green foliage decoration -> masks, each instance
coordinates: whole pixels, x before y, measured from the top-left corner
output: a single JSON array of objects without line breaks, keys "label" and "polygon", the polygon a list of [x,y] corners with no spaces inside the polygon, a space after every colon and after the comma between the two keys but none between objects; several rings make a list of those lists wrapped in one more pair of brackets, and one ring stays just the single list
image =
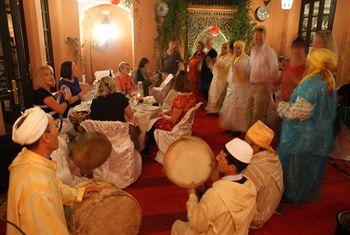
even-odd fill
[{"label": "green foliage decoration", "polygon": [[[158,23],[157,28],[157,35],[155,39],[155,55],[159,55],[166,51],[169,40],[175,40],[180,45],[186,41],[187,30],[191,29],[191,26],[187,25],[189,17],[188,12],[188,8],[191,3],[191,0],[157,0],[155,7],[155,14],[157,6],[160,2],[166,2],[168,5],[168,14],[162,19],[163,23]],[[249,50],[252,40],[252,33],[253,29],[256,24],[255,20],[250,16],[250,8],[251,0],[231,0],[231,7],[236,10],[232,19],[223,22],[222,29],[226,35],[231,40],[243,40],[246,42],[248,50]],[[186,52],[188,52],[190,48],[186,48]]]},{"label": "green foliage decoration", "polygon": [[237,9],[237,11],[235,12],[233,20],[231,22],[231,33],[229,36],[230,40],[242,40],[246,42],[246,48],[250,48],[252,41],[253,34],[252,33],[254,28],[256,24],[255,20],[251,18],[250,11],[250,6],[251,0],[232,0],[233,3],[233,7]]},{"label": "green foliage decoration", "polygon": [[[174,40],[180,45],[184,40],[184,36],[186,33],[186,25],[188,13],[187,11],[190,1],[186,0],[168,0],[164,1],[168,4],[169,9],[167,14],[164,18],[164,22],[162,24],[158,24],[157,29],[158,34],[155,40],[159,48],[160,52],[164,52],[167,48],[168,43],[170,40]],[[157,5],[161,0],[158,0]]]}]

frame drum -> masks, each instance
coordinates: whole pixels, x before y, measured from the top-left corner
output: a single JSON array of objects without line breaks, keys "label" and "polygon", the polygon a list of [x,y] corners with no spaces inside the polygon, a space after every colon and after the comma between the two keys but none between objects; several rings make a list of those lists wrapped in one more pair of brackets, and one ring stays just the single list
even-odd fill
[{"label": "frame drum", "polygon": [[165,157],[163,165],[165,174],[172,182],[181,187],[189,189],[198,187],[207,181],[211,176],[213,171],[216,167],[216,165],[213,152],[207,143],[203,140],[197,137],[189,136],[180,139],[174,142],[168,149],[165,154]]},{"label": "frame drum", "polygon": [[[93,182],[94,183],[101,187],[101,191],[93,195],[93,198],[86,199],[76,204],[71,208],[72,212],[70,216],[66,216],[67,222],[72,235],[111,235],[116,234],[131,235],[135,235],[139,233],[142,219],[141,209],[138,203],[134,197],[122,190],[110,184],[102,182]],[[92,181],[88,182],[84,182],[77,187],[87,186]]]}]

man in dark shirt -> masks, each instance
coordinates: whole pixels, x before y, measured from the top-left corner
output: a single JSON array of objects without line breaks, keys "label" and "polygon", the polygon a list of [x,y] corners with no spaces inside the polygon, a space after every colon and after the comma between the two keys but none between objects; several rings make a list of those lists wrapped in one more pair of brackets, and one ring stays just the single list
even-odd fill
[{"label": "man in dark shirt", "polygon": [[217,55],[217,54],[216,50],[212,48],[213,44],[211,37],[207,37],[206,40],[206,54],[203,59],[202,64],[200,76],[201,77],[199,85],[199,90],[206,100],[208,100],[208,93],[211,82],[213,77],[212,70],[213,66],[214,66]]}]

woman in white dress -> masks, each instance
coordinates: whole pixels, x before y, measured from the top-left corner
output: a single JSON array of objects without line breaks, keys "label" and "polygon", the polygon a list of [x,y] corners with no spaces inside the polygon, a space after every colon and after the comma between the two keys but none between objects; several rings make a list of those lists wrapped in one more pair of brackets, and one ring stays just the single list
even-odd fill
[{"label": "woman in white dress", "polygon": [[250,60],[248,55],[244,51],[245,47],[245,43],[242,41],[236,41],[234,44],[235,59],[232,66],[229,74],[227,77],[228,83],[229,83],[226,96],[222,107],[220,111],[220,118],[219,123],[223,129],[238,132],[246,132],[250,125],[251,119],[250,96],[250,85],[249,81],[250,67]]},{"label": "woman in white dress", "polygon": [[217,59],[214,65],[213,72],[213,79],[210,86],[209,93],[208,103],[206,108],[207,114],[214,114],[219,112],[222,102],[220,102],[220,99],[225,92],[227,87],[226,80],[228,74],[231,66],[233,62],[233,57],[231,53],[229,53],[229,43],[224,43],[222,46],[220,55]]}]

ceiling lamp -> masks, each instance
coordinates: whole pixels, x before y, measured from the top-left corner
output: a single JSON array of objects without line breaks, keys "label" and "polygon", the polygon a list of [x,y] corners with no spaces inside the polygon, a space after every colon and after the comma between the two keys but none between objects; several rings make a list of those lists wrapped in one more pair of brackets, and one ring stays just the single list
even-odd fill
[{"label": "ceiling lamp", "polygon": [[291,9],[293,4],[293,0],[281,0],[281,8],[287,10]]}]

